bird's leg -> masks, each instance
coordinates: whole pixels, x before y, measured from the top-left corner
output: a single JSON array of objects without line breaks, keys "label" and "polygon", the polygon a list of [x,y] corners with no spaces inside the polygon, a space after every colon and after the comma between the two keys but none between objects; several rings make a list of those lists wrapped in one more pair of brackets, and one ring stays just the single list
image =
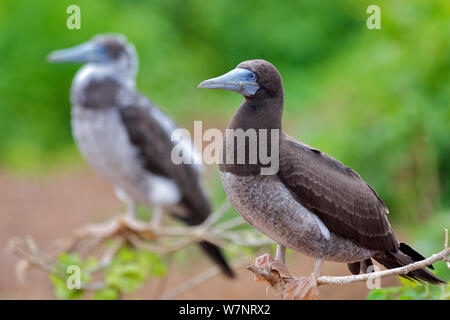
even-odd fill
[{"label": "bird's leg", "polygon": [[138,231],[146,228],[145,224],[137,219],[136,212],[136,208],[137,206],[135,200],[132,198],[124,191],[120,188],[115,188],[115,192],[117,197],[123,202],[124,202],[126,206],[125,215],[117,218],[118,227],[125,225],[125,227],[134,231]]},{"label": "bird's leg", "polygon": [[132,201],[130,201],[126,203],[127,206],[126,210],[126,214],[129,218],[134,219],[136,219],[136,206],[135,202],[131,200]]},{"label": "bird's leg", "polygon": [[116,195],[118,199],[125,203],[126,207],[126,211],[125,211],[127,218],[131,219],[135,219],[136,217],[136,205],[134,200],[122,189],[118,187],[117,186],[114,190]]},{"label": "bird's leg", "polygon": [[312,274],[311,274],[309,278],[309,282],[310,288],[307,290],[311,291],[308,293],[310,294],[312,298],[319,298],[318,279],[322,274],[323,270],[324,260],[323,258],[317,258],[314,264],[314,270]]},{"label": "bird's leg", "polygon": [[286,249],[287,248],[277,242],[277,246],[275,260],[269,266],[270,270],[275,270],[282,275],[289,275],[290,273],[285,263]]},{"label": "bird's leg", "polygon": [[275,259],[279,261],[280,263],[285,264],[285,258],[286,248],[280,244],[278,242],[277,244],[276,255]]},{"label": "bird's leg", "polygon": [[154,240],[156,236],[154,230],[159,224],[161,217],[162,209],[157,207],[153,213],[152,218],[152,222],[150,223],[139,220],[136,215],[136,204],[134,200],[130,199],[130,201],[127,201],[127,208],[125,217],[122,221],[125,225],[127,230],[133,232],[143,238],[147,240]]},{"label": "bird's leg", "polygon": [[322,258],[320,258],[316,260],[314,264],[314,269],[313,273],[316,277],[317,279],[322,274],[324,261]]},{"label": "bird's leg", "polygon": [[286,285],[283,294],[283,299],[302,300],[314,300],[319,299],[319,293],[317,281],[322,272],[324,260],[320,258],[315,261],[314,266],[314,270],[309,277],[301,277],[297,279],[290,279]]},{"label": "bird's leg", "polygon": [[152,216],[151,224],[155,227],[159,227],[161,223],[161,220],[163,211],[161,207],[157,206],[158,207],[155,207],[153,211]]},{"label": "bird's leg", "polygon": [[125,213],[115,217],[106,222],[98,224],[90,224],[76,231],[76,238],[91,237],[102,240],[118,235],[126,235],[130,233],[137,235],[147,240],[152,240],[156,238],[153,225],[142,221],[138,220],[136,216],[136,202],[130,197],[120,188],[116,188],[115,193],[118,198],[126,204],[126,209]]},{"label": "bird's leg", "polygon": [[122,221],[128,231],[132,231],[134,233],[147,240],[154,240],[156,237],[155,231],[160,224],[162,213],[162,207],[157,207],[153,210],[152,219],[151,223],[142,221],[137,219],[136,214],[136,203],[131,199],[128,201],[126,201],[127,205],[127,209],[126,214]]},{"label": "bird's leg", "polygon": [[281,276],[290,276],[289,270],[287,268],[285,264],[285,258],[286,248],[277,242],[277,246],[275,259],[268,254],[264,254],[255,260],[255,265],[260,268],[267,270],[271,272],[274,271],[278,272]]},{"label": "bird's leg", "polygon": [[317,280],[321,275],[323,271],[323,269],[324,259],[320,258],[316,260],[314,264],[314,270],[310,277],[311,285],[313,289],[317,296],[319,295]]}]

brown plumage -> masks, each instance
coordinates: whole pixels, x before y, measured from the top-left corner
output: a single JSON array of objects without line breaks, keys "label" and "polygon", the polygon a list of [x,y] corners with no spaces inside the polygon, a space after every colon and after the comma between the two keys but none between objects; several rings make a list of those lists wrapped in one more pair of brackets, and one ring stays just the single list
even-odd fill
[{"label": "brown plumage", "polygon": [[[422,259],[421,255],[408,246],[397,242],[387,218],[388,209],[376,192],[353,170],[332,157],[285,134],[281,132],[279,140],[279,169],[275,177],[265,178],[260,173],[261,163],[251,164],[221,164],[220,168],[224,185],[230,200],[245,219],[283,246],[299,250],[318,259],[322,259],[347,262],[352,273],[356,274],[372,265],[371,257],[388,268],[400,267]],[[230,73],[223,76],[201,82],[200,87],[226,89],[238,92],[244,95],[244,100],[229,124],[228,129],[277,129],[281,130],[282,115],[284,103],[284,94],[281,77],[277,69],[269,62],[262,60],[252,60],[241,63],[237,66],[240,77],[246,77],[242,69],[248,70],[256,75],[258,90],[247,94],[241,87],[248,84],[248,77],[241,80],[237,86],[231,87]],[[423,269],[409,272],[405,278],[426,281],[432,283],[446,283],[429,271]],[[310,219],[311,213],[319,218],[332,235],[327,237],[325,231],[317,227],[318,223]],[[272,202],[275,199],[285,199],[275,207]],[[290,193],[291,199],[286,198],[286,188]],[[223,148],[225,154],[227,144],[225,138]],[[259,193],[252,192],[257,187]],[[286,219],[277,217],[286,215]],[[247,146],[246,153],[250,152]]]},{"label": "brown plumage", "polygon": [[329,230],[345,238],[353,240],[365,247],[376,250],[398,251],[398,244],[392,231],[386,216],[387,210],[386,206],[371,187],[365,182],[360,177],[355,171],[329,156],[316,149],[307,146],[289,137],[284,136],[281,140],[280,151],[280,167],[278,175],[283,182],[293,193],[298,200],[307,208],[321,218]]}]

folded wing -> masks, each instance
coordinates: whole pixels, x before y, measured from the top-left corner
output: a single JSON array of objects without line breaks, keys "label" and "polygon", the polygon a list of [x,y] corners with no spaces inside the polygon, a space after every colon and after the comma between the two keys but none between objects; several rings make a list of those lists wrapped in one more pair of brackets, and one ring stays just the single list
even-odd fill
[{"label": "folded wing", "polygon": [[376,250],[398,251],[398,243],[392,231],[386,216],[388,209],[376,193],[355,171],[319,150],[310,147],[288,136],[282,136],[280,146],[280,165],[278,176],[301,204],[319,217],[330,231],[344,238],[352,240],[365,247]]}]

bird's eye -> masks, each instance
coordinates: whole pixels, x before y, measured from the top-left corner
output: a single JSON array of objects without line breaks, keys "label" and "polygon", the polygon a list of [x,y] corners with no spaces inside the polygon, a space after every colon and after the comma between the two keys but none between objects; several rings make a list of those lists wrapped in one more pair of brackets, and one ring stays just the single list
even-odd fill
[{"label": "bird's eye", "polygon": [[251,80],[255,80],[256,79],[256,75],[254,73],[250,73],[252,74],[249,74],[249,79]]}]

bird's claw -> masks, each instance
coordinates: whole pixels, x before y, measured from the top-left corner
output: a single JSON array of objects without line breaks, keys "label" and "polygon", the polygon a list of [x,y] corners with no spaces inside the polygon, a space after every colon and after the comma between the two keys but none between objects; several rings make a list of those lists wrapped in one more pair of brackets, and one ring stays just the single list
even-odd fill
[{"label": "bird's claw", "polygon": [[283,299],[288,300],[320,300],[317,280],[317,276],[312,272],[311,275],[307,277],[304,277],[288,279],[283,293]]},{"label": "bird's claw", "polygon": [[261,256],[256,258],[255,260],[255,264],[256,266],[269,272],[277,271],[282,277],[292,277],[292,276],[284,263],[278,260],[273,258],[273,257],[266,253]]},{"label": "bird's claw", "polygon": [[137,233],[139,235],[148,240],[150,240],[154,238],[153,228],[147,223],[137,220],[134,218],[127,215],[121,215],[111,219],[107,222],[95,224],[90,224],[78,230],[77,235],[80,237],[93,237],[99,239],[107,239],[112,237],[116,235],[123,234],[127,232]]},{"label": "bird's claw", "polygon": [[[276,272],[279,274],[282,285],[277,286],[280,290],[282,299],[289,300],[319,300],[319,294],[317,278],[317,274],[313,272],[310,276],[297,278],[292,275],[284,263],[275,259],[268,254],[265,254],[255,259],[255,266],[268,272]],[[274,287],[274,284],[255,275],[255,280],[266,282],[267,285]]]}]

